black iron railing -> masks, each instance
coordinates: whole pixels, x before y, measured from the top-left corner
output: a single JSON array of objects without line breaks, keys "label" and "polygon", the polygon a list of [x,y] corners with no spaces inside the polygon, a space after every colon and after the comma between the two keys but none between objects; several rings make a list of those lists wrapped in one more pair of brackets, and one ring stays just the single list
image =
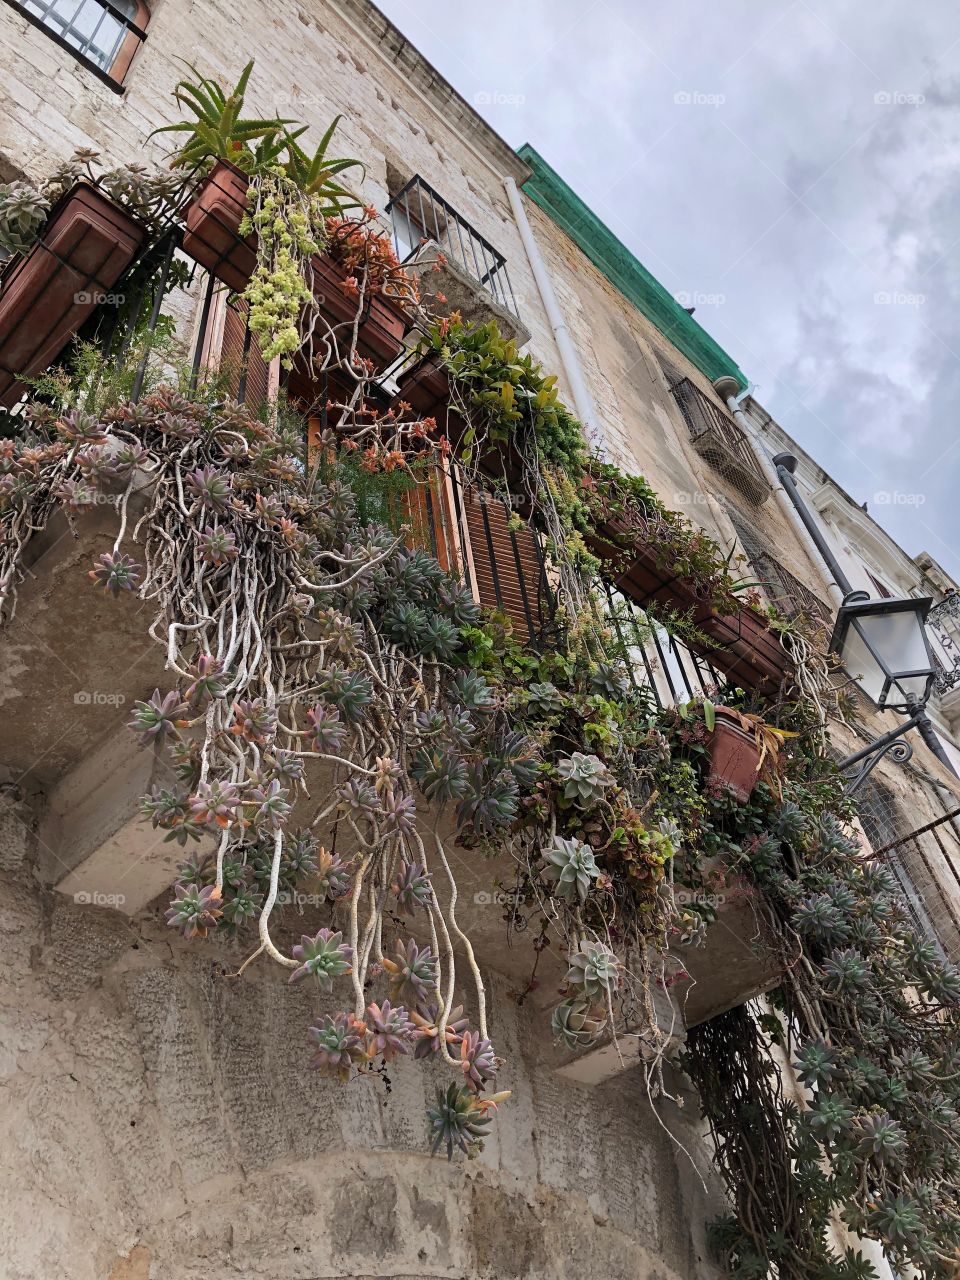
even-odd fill
[{"label": "black iron railing", "polygon": [[391,220],[395,250],[402,263],[414,256],[426,242],[435,242],[443,253],[471,276],[503,307],[519,316],[515,297],[510,282],[505,258],[441,196],[419,176],[414,176],[386,207]]},{"label": "black iron railing", "polygon": [[118,66],[128,67],[134,49],[129,50],[129,56],[121,56],[128,41],[132,40],[136,49],[148,36],[127,10],[138,12],[139,6],[120,0],[113,4],[110,0],[6,0],[7,4],[75,57],[116,92],[123,93]]},{"label": "black iron railing", "polygon": [[937,674],[934,686],[938,692],[944,693],[960,684],[960,593],[952,593],[931,608],[927,616],[926,625],[934,642],[934,655],[937,661]]}]

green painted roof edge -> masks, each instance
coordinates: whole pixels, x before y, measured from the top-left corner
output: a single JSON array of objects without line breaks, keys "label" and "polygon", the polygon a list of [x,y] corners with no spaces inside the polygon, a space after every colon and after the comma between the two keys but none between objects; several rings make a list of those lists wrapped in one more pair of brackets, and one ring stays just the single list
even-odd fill
[{"label": "green painted roof edge", "polygon": [[679,350],[712,381],[723,375],[734,376],[742,389],[748,385],[747,379],[736,363],[641,263],[560,177],[532,146],[524,143],[516,152],[530,167],[532,174],[521,188],[569,237],[608,280]]}]

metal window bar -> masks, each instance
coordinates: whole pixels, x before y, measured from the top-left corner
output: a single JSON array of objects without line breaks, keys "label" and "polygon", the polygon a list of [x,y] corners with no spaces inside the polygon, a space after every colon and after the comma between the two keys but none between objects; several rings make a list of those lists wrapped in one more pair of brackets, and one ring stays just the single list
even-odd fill
[{"label": "metal window bar", "polygon": [[390,215],[395,252],[403,263],[416,254],[424,240],[433,239],[464,270],[492,295],[495,301],[515,314],[519,315],[506,267],[506,259],[419,175],[412,178],[400,192],[388,203],[386,211]]},{"label": "metal window bar", "polygon": [[95,74],[117,92],[122,92],[122,88],[109,74],[128,35],[134,35],[140,44],[147,39],[147,34],[124,9],[137,9],[133,4],[112,3],[108,0],[5,0],[8,5],[82,62]]},{"label": "metal window bar", "polygon": [[711,431],[735,457],[741,466],[759,478],[764,478],[762,470],[754,452],[739,426],[726,413],[687,378],[683,378],[672,384],[670,390],[690,432],[691,439],[695,440]]},{"label": "metal window bar", "polygon": [[604,583],[608,610],[618,642],[621,657],[627,665],[631,679],[636,687],[647,686],[659,708],[705,695],[707,689],[723,683],[721,675],[704,659],[696,654],[678,638],[670,634],[638,605],[620,592],[611,583]]}]

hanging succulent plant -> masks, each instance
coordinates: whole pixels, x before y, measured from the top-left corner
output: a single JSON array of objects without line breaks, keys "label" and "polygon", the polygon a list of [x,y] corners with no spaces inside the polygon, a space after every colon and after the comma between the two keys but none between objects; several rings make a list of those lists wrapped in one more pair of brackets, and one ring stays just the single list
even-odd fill
[{"label": "hanging succulent plant", "polygon": [[619,982],[620,964],[614,952],[603,942],[587,940],[569,956],[569,966],[566,978],[567,984],[590,1000],[604,999],[616,992]]},{"label": "hanging succulent plant", "polygon": [[607,1021],[606,1012],[582,998],[574,998],[564,1001],[555,1008],[551,1020],[551,1029],[569,1050],[576,1050],[586,1048],[595,1043]]},{"label": "hanging succulent plant", "polygon": [[607,767],[596,755],[575,752],[568,758],[560,760],[556,767],[558,776],[563,784],[563,798],[573,801],[580,808],[588,809],[597,805],[614,782]]},{"label": "hanging succulent plant", "polygon": [[293,958],[300,962],[289,978],[289,983],[296,983],[309,976],[317,977],[321,989],[331,990],[334,979],[350,973],[352,969],[353,949],[349,944],[342,942],[342,934],[322,927],[314,937],[302,936],[300,944],[294,946],[292,950]]},{"label": "hanging succulent plant", "polygon": [[547,865],[543,874],[553,884],[553,893],[571,903],[585,903],[600,872],[591,847],[578,839],[569,839],[557,836],[552,847],[546,854]]}]

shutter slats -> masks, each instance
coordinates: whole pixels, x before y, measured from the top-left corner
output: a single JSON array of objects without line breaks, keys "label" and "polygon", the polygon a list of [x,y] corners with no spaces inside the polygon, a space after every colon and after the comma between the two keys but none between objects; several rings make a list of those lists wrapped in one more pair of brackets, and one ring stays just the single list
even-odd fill
[{"label": "shutter slats", "polygon": [[[248,305],[244,299],[235,298],[226,308],[221,349],[220,371],[226,376],[227,393],[233,398],[238,398],[244,361],[244,351]],[[252,413],[256,413],[267,399],[269,384],[268,366],[262,357],[256,335],[252,333],[246,358],[247,372],[243,401]]]}]

